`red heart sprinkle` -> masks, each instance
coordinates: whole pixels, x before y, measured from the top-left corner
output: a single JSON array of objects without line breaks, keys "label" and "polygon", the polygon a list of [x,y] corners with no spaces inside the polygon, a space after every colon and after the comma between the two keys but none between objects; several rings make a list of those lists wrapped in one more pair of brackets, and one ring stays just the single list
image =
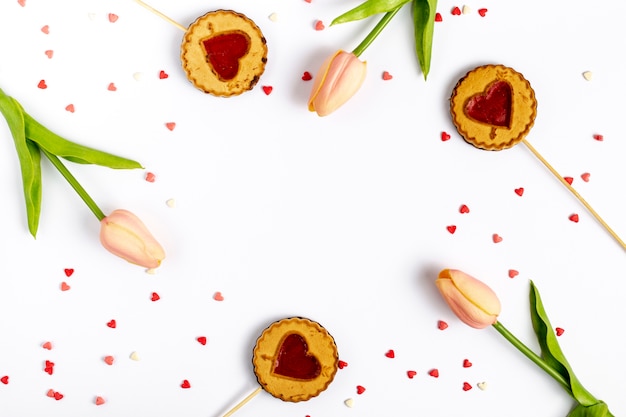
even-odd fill
[{"label": "red heart sprinkle", "polygon": [[45,364],[44,371],[50,375],[52,375],[54,371],[54,363],[50,361],[46,360]]},{"label": "red heart sprinkle", "polygon": [[484,8],[480,8],[479,10],[478,8],[478,12],[480,16],[484,17],[486,14],[488,10],[489,9]]},{"label": "red heart sprinkle", "polygon": [[433,370],[429,371],[429,375],[433,377],[437,378],[439,377],[439,373],[438,369],[431,369]]},{"label": "red heart sprinkle", "polygon": [[464,382],[463,385],[463,389],[464,391],[468,391],[472,389],[472,385],[468,384],[470,383]]},{"label": "red heart sprinkle", "polygon": [[108,327],[112,328],[116,328],[116,320],[112,319],[114,320],[109,321],[107,324]]},{"label": "red heart sprinkle", "polygon": [[461,15],[461,11],[460,8],[455,6],[452,10],[451,13],[453,15]]},{"label": "red heart sprinkle", "polygon": [[395,354],[394,350],[391,350],[391,349],[385,353],[385,356],[388,358],[395,358]]},{"label": "red heart sprinkle", "polygon": [[0,382],[6,385],[9,383],[9,376],[4,376],[0,378]]},{"label": "red heart sprinkle", "polygon": [[62,282],[60,287],[61,291],[67,291],[71,289],[71,288],[66,282]]},{"label": "red heart sprinkle", "polygon": [[447,141],[452,137],[447,132],[443,131],[442,133],[441,131],[441,141]]},{"label": "red heart sprinkle", "polygon": [[95,399],[95,404],[99,406],[99,405],[103,405],[106,402],[103,397],[99,396],[98,395]]},{"label": "red heart sprinkle", "polygon": [[213,296],[213,299],[216,301],[223,301],[224,299],[224,298],[221,292],[215,292]]},{"label": "red heart sprinkle", "polygon": [[574,179],[571,177],[563,177],[564,180],[570,185],[572,185]]},{"label": "red heart sprinkle", "polygon": [[442,16],[438,11],[435,15],[435,22],[442,22],[443,20]]},{"label": "red heart sprinkle", "polygon": [[384,71],[382,75],[382,79],[385,80],[390,80],[394,77],[387,71]]},{"label": "red heart sprinkle", "polygon": [[206,345],[207,341],[207,338],[204,336],[200,336],[199,338],[198,336],[196,340],[201,344],[204,345]]},{"label": "red heart sprinkle", "polygon": [[459,212],[463,214],[466,214],[470,212],[469,207],[467,205],[463,204],[459,209]]},{"label": "red heart sprinkle", "polygon": [[439,320],[438,323],[438,329],[440,330],[444,330],[448,328],[448,326],[447,322],[443,321],[444,320]]},{"label": "red heart sprinkle", "polygon": [[107,88],[108,90],[113,92],[118,90],[117,89],[117,88],[114,83],[110,83]]},{"label": "red heart sprinkle", "polygon": [[581,177],[583,181],[588,182],[589,182],[590,178],[590,173],[586,172],[582,174],[581,173]]},{"label": "red heart sprinkle", "polygon": [[113,365],[114,361],[114,357],[112,356],[105,356],[103,359],[104,362],[108,365]]},{"label": "red heart sprinkle", "polygon": [[306,71],[303,73],[302,80],[307,81],[311,80],[313,78],[310,72]]},{"label": "red heart sprinkle", "polygon": [[59,401],[60,400],[64,397],[64,395],[58,392],[54,392],[54,396],[53,394],[55,400]]},{"label": "red heart sprinkle", "polygon": [[451,225],[446,227],[448,231],[450,234],[454,234],[456,230],[456,226],[455,225]]},{"label": "red heart sprinkle", "polygon": [[556,327],[555,330],[557,336],[560,336],[564,333],[564,329],[560,328],[561,327]]},{"label": "red heart sprinkle", "polygon": [[49,34],[49,27],[50,26],[46,25],[42,27],[41,30],[44,34]]},{"label": "red heart sprinkle", "polygon": [[53,50],[47,50],[46,49],[45,54],[49,59],[52,59],[54,52]]},{"label": "red heart sprinkle", "polygon": [[48,341],[42,344],[42,348],[49,350],[53,349],[52,348],[52,343]]},{"label": "red heart sprinkle", "polygon": [[317,20],[315,24],[315,30],[320,31],[325,29],[325,27],[322,21],[321,20]]},{"label": "red heart sprinkle", "polygon": [[413,370],[409,370],[408,372],[407,370],[407,375],[409,379],[413,379],[417,374],[417,372]]},{"label": "red heart sprinkle", "polygon": [[66,268],[65,267],[64,272],[67,277],[69,277],[74,273],[74,269],[70,268]]},{"label": "red heart sprinkle", "polygon": [[112,13],[109,13],[108,16],[108,18],[111,23],[115,23],[118,19],[119,18],[116,14]]},{"label": "red heart sprinkle", "polygon": [[578,223],[579,221],[579,215],[577,214],[573,214],[569,216],[569,220],[575,223]]},{"label": "red heart sprinkle", "polygon": [[464,368],[468,368],[472,366],[473,364],[467,359],[466,358],[463,362],[463,366]]},{"label": "red heart sprinkle", "polygon": [[151,296],[151,301],[158,301],[160,298],[161,297],[157,294],[159,293],[153,292]]},{"label": "red heart sprinkle", "polygon": [[366,388],[360,385],[357,385],[356,390],[357,394],[361,395],[362,394],[365,392]]},{"label": "red heart sprinkle", "polygon": [[155,174],[151,172],[147,172],[145,176],[145,180],[152,183],[155,182],[156,178]]},{"label": "red heart sprinkle", "polygon": [[596,141],[603,141],[604,138],[603,135],[599,134],[594,134],[593,137]]},{"label": "red heart sprinkle", "polygon": [[38,88],[42,89],[46,89],[47,88],[47,84],[46,84],[45,80],[40,80],[38,84]]},{"label": "red heart sprinkle", "polygon": [[513,278],[520,274],[519,273],[517,270],[511,269],[508,271],[508,276],[511,278]]},{"label": "red heart sprinkle", "polygon": [[165,71],[161,70],[159,74],[159,78],[162,79],[167,79],[169,76]]},{"label": "red heart sprinkle", "polygon": [[268,95],[272,92],[273,88],[272,86],[263,86],[262,89],[266,95]]},{"label": "red heart sprinkle", "polygon": [[173,131],[175,129],[176,125],[177,124],[173,122],[169,122],[165,124],[166,128],[171,131]]},{"label": "red heart sprinkle", "polygon": [[65,107],[65,110],[71,113],[74,113],[75,111],[75,106],[72,104],[70,104]]},{"label": "red heart sprinkle", "polygon": [[181,384],[181,386],[183,389],[187,389],[191,387],[191,386],[189,381],[185,379]]},{"label": "red heart sprinkle", "polygon": [[524,193],[524,188],[522,187],[515,189],[515,192],[518,196],[522,196]]},{"label": "red heart sprinkle", "polygon": [[502,242],[503,238],[497,234],[493,234],[492,238],[494,243],[498,243]]},{"label": "red heart sprinkle", "polygon": [[343,369],[348,366],[348,363],[344,361],[340,360],[338,362],[338,367],[339,369]]}]

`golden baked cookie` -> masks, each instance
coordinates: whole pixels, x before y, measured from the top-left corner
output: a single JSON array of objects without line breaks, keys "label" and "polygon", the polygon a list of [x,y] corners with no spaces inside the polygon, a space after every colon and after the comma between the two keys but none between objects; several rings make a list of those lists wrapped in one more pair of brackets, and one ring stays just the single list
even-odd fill
[{"label": "golden baked cookie", "polygon": [[188,78],[198,89],[216,96],[227,97],[240,94],[253,88],[264,71],[267,58],[267,50],[266,41],[259,27],[251,20],[244,15],[230,10],[217,10],[200,17],[190,25],[184,36],[181,48],[181,61]]},{"label": "golden baked cookie", "polygon": [[467,142],[479,148],[487,150],[502,150],[513,146],[524,139],[534,124],[537,110],[537,103],[534,92],[530,84],[522,75],[511,68],[500,65],[484,65],[476,68],[465,75],[456,85],[451,96],[450,109],[453,121],[458,131]]},{"label": "golden baked cookie", "polygon": [[294,317],[281,320],[275,322],[265,329],[257,341],[253,353],[253,359],[254,371],[261,386],[272,395],[285,401],[296,402],[307,400],[318,395],[327,388],[334,378],[338,368],[338,352],[333,338],[319,323],[303,318]]}]

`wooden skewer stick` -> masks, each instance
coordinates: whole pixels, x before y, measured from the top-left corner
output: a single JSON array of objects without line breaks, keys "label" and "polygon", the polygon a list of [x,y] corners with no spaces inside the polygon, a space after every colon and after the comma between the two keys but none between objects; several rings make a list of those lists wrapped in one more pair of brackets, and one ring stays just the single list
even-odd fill
[{"label": "wooden skewer stick", "polygon": [[255,390],[242,400],[225,414],[224,413],[223,417],[229,417],[233,415],[233,414],[247,403],[253,398],[263,389],[260,385],[259,387],[255,389]]},{"label": "wooden skewer stick", "polygon": [[182,30],[186,32],[187,28],[172,19],[159,11],[155,9],[141,0],[135,0],[136,2],[148,10],[164,19],[175,26]]},{"label": "wooden skewer stick", "polygon": [[622,240],[609,226],[580,194],[552,167],[526,139],[521,140],[526,146],[548,169],[583,205],[616,241],[620,244],[623,249],[626,250],[626,244]]}]

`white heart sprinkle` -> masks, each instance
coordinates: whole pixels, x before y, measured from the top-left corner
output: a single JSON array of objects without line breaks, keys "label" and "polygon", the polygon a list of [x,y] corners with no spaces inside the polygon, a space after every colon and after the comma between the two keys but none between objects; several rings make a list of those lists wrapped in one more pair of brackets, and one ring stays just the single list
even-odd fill
[{"label": "white heart sprinkle", "polygon": [[174,208],[176,205],[176,203],[174,199],[172,198],[173,199],[169,199],[166,201],[166,205],[171,208]]},{"label": "white heart sprinkle", "polygon": [[140,360],[139,356],[137,352],[132,352],[130,356],[130,359],[134,361],[138,361]]},{"label": "white heart sprinkle", "polygon": [[143,77],[143,73],[139,72],[137,72],[133,74],[133,78],[137,81],[141,81],[142,77]]},{"label": "white heart sprinkle", "polygon": [[467,14],[471,13],[471,8],[469,6],[465,5],[462,8],[462,12],[463,14]]},{"label": "white heart sprinkle", "polygon": [[487,389],[487,383],[485,382],[481,382],[477,384],[478,388],[484,391],[485,390]]},{"label": "white heart sprinkle", "polygon": [[591,71],[586,71],[582,73],[584,79],[588,81],[592,81],[591,80],[593,76],[593,75]]},{"label": "white heart sprinkle", "polygon": [[273,13],[269,15],[269,20],[273,22],[279,21],[278,20],[278,15],[277,13]]},{"label": "white heart sprinkle", "polygon": [[94,19],[95,21],[96,15],[95,13],[88,13],[88,18],[93,21]]},{"label": "white heart sprinkle", "polygon": [[349,398],[345,400],[344,403],[347,407],[352,408],[354,404],[354,400],[351,398]]}]

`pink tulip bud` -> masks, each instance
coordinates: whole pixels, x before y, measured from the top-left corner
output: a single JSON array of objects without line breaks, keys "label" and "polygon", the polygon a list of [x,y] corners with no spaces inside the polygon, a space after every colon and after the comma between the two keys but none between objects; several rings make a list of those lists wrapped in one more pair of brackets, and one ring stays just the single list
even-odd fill
[{"label": "pink tulip bud", "polygon": [[139,218],[129,211],[120,209],[113,212],[101,220],[100,240],[102,244],[108,251],[132,263],[148,268],[157,268],[165,257],[165,253],[163,249]]},{"label": "pink tulip bud", "polygon": [[328,58],[321,67],[316,76],[309,100],[308,107],[310,111],[315,111],[320,116],[325,116],[333,112],[341,106],[353,96],[358,90],[364,81],[366,73],[366,63],[359,60],[356,55],[340,50]]},{"label": "pink tulip bud", "polygon": [[466,324],[474,328],[481,329],[496,323],[501,307],[500,301],[494,291],[484,283],[461,271],[450,269],[445,269],[440,272],[436,282],[438,288],[444,299],[455,314]]}]

